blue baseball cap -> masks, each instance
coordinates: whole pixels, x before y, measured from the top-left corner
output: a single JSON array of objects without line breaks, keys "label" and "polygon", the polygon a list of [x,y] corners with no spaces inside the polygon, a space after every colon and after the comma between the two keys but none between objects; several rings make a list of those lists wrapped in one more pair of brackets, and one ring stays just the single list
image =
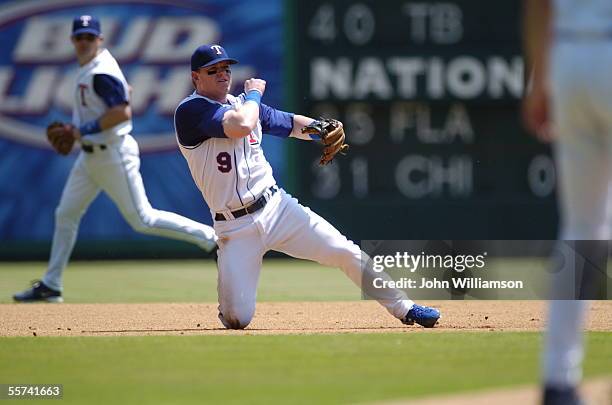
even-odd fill
[{"label": "blue baseball cap", "polygon": [[224,48],[219,45],[213,44],[211,45],[203,45],[197,48],[192,55],[191,60],[191,67],[192,71],[196,71],[201,68],[210,66],[220,62],[227,61],[231,64],[239,63],[237,59],[229,58]]},{"label": "blue baseball cap", "polygon": [[82,15],[82,16],[74,18],[73,23],[72,32],[72,36],[80,34],[92,34],[97,36],[101,35],[100,23],[98,19],[89,15]]}]

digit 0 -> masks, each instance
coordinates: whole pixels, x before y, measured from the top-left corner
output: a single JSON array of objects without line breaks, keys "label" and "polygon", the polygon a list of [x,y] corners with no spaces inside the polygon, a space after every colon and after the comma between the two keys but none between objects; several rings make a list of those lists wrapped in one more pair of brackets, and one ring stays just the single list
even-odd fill
[{"label": "digit 0", "polygon": [[232,167],[231,156],[226,152],[220,152],[217,156],[218,170],[223,173],[227,173],[231,171]]}]

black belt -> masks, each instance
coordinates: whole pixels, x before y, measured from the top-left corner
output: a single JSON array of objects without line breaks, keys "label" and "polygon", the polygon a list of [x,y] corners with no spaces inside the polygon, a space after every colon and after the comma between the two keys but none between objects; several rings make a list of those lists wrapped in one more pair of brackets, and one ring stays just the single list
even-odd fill
[{"label": "black belt", "polygon": [[[269,198],[273,195],[278,191],[278,187],[276,185],[271,187],[265,192],[255,201],[249,205],[243,208],[239,209],[235,211],[231,211],[232,216],[236,219],[245,215],[256,212],[261,209],[267,204],[268,200],[265,195],[269,189]],[[215,221],[222,221],[226,220],[225,216],[220,213],[215,213]]]},{"label": "black belt", "polygon": [[99,147],[100,150],[104,150],[108,147],[104,144],[82,144],[81,146],[82,150],[86,153],[93,153],[95,148],[95,147]]}]

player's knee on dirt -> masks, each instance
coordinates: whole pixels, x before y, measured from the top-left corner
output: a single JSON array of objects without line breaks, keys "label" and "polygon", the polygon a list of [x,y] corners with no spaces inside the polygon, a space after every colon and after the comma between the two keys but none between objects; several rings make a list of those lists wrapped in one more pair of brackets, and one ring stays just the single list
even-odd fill
[{"label": "player's knee on dirt", "polygon": [[251,322],[245,321],[241,321],[237,319],[233,318],[228,318],[227,320],[224,316],[223,318],[220,314],[220,318],[223,324],[227,329],[240,330],[245,329],[248,325]]},{"label": "player's knee on dirt", "polygon": [[219,313],[219,318],[224,326],[229,329],[243,329],[247,327],[250,323],[253,317],[254,313],[254,307],[250,308],[232,309],[224,309],[224,311]]}]

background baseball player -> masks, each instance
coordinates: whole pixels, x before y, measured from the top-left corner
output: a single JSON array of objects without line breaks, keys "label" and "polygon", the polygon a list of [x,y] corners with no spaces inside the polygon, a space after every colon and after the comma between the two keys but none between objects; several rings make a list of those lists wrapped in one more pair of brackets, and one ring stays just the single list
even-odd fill
[{"label": "background baseball player", "polygon": [[56,221],[48,270],[41,281],[36,282],[30,289],[14,295],[15,301],[35,301],[62,302],[62,276],[75,242],[80,220],[86,209],[101,190],[105,191],[118,207],[123,216],[136,231],[191,242],[210,252],[216,247],[216,236],[212,228],[173,213],[153,209],[148,201],[139,170],[140,162],[138,145],[130,133],[132,128],[129,86],[118,64],[108,50],[101,48],[103,40],[97,18],[85,15],[74,19],[71,39],[74,46],[79,64],[74,91],[73,119],[71,124],[54,123],[49,126],[47,135],[54,148],[61,154],[68,154],[76,140],[80,141],[82,149],[71,171],[55,213]]},{"label": "background baseball player", "polygon": [[[612,179],[612,80],[609,75],[612,65],[612,2],[605,0],[532,0],[525,4],[525,33],[528,61],[532,71],[530,88],[524,102],[524,119],[527,127],[543,141],[555,140],[554,151],[559,177],[558,191],[561,217],[560,240],[610,240],[609,210],[612,205],[609,186]],[[583,352],[582,331],[587,305],[586,301],[551,301],[548,331],[546,335],[543,368],[545,389],[544,404],[581,404],[576,388],[581,378]]]},{"label": "background baseball player", "polygon": [[[242,329],[250,323],[255,311],[256,291],[264,253],[269,250],[276,250],[298,258],[314,260],[324,265],[338,267],[359,286],[368,286],[376,275],[362,258],[361,249],[337,231],[333,226],[278,187],[261,147],[263,133],[281,137],[294,137],[307,140],[320,137],[325,145],[321,163],[329,163],[336,154],[347,150],[342,123],[332,120],[315,121],[311,118],[279,111],[260,102],[265,90],[266,82],[255,78],[247,80],[244,85],[244,93],[236,97],[228,94],[231,83],[231,65],[238,61],[230,58],[220,45],[203,45],[194,52],[191,59],[192,81],[196,90],[179,104],[175,113],[175,124],[178,142],[195,182],[201,191],[212,213],[215,230],[219,236],[218,267],[219,318],[227,328]],[[407,299],[398,291],[392,289],[372,292],[380,303],[393,315],[407,324],[417,323],[426,327],[433,327],[440,316],[439,310],[417,305]]]}]

